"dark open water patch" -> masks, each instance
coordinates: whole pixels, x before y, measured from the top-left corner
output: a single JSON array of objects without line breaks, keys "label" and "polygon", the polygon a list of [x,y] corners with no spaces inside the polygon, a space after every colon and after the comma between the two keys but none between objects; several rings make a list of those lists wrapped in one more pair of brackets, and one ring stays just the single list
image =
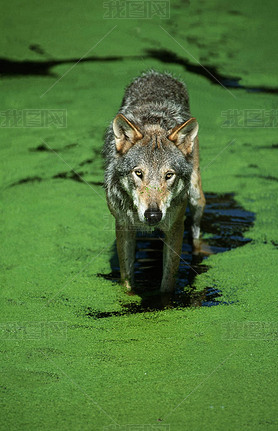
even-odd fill
[{"label": "dark open water patch", "polygon": [[[103,62],[121,62],[125,60],[138,61],[142,61],[142,56],[107,56],[103,57],[93,56],[89,56],[85,58],[72,58],[60,60],[58,59],[51,59],[35,61],[33,60],[13,60],[6,58],[0,58],[0,76],[5,77],[36,76],[44,76],[56,78],[60,76],[52,71],[53,67],[65,64],[69,64]],[[146,49],[143,59],[147,59],[156,60],[166,64],[177,64],[183,66],[186,71],[202,76],[209,80],[211,83],[234,89],[243,89],[250,92],[260,92],[274,94],[278,94],[278,89],[274,87],[251,87],[240,84],[241,77],[237,76],[225,76],[219,72],[216,67],[205,63],[193,63],[188,59],[177,55],[176,53],[169,50],[157,49]],[[30,49],[44,56],[44,50],[38,45],[32,45]]]},{"label": "dark open water patch", "polygon": [[278,89],[274,87],[255,87],[245,86],[241,84],[240,85],[241,77],[237,76],[238,77],[227,77],[220,73],[216,67],[204,63],[204,62],[197,64],[191,62],[187,59],[179,56],[175,53],[169,50],[148,49],[146,52],[149,57],[154,58],[164,63],[171,64],[177,64],[181,65],[188,71],[195,74],[203,76],[211,82],[212,84],[221,85],[227,88],[238,89],[243,89],[249,92],[259,92],[276,94],[278,93]]},{"label": "dark open water patch", "polygon": [[[206,205],[201,227],[203,235],[206,239],[202,240],[202,252],[197,255],[192,254],[192,245],[188,239],[190,228],[190,216],[188,212],[185,224],[184,238],[176,291],[171,294],[162,294],[158,292],[163,269],[162,264],[162,258],[163,242],[159,239],[162,233],[156,232],[147,236],[141,233],[137,235],[135,270],[136,292],[141,298],[141,303],[121,303],[122,311],[112,312],[100,312],[88,306],[85,311],[86,316],[94,318],[101,318],[127,314],[161,310],[168,308],[177,308],[218,305],[223,303],[220,289],[216,286],[210,286],[200,292],[195,290],[194,281],[196,276],[209,270],[209,266],[206,263],[209,255],[225,252],[248,243],[251,239],[244,237],[244,233],[253,225],[255,217],[254,213],[247,211],[237,203],[232,193],[222,194],[206,193]],[[110,262],[112,270],[109,274],[97,274],[106,279],[116,282],[120,282],[120,275],[116,249],[116,245]]]},{"label": "dark open water patch", "polygon": [[9,187],[12,187],[28,183],[40,182],[49,180],[50,179],[62,179],[71,180],[79,182],[86,184],[98,186],[103,186],[103,182],[99,181],[87,181],[82,177],[86,175],[82,172],[79,173],[73,170],[70,171],[62,172],[55,175],[49,178],[44,178],[36,176],[32,177],[27,177],[17,181],[9,185]]},{"label": "dark open water patch", "polygon": [[278,181],[278,177],[276,177],[269,175],[265,176],[267,175],[250,174],[249,176],[248,174],[244,175],[243,174],[241,175],[236,175],[236,177],[241,178],[250,178],[254,179],[254,177],[259,178],[265,180],[276,181],[276,182]]},{"label": "dark open water patch", "polygon": [[121,61],[125,57],[117,57],[113,56],[107,57],[91,57],[82,58],[80,59],[76,58],[72,58],[61,60],[52,59],[50,60],[13,60],[6,58],[0,58],[0,76],[4,77],[8,77],[37,76],[44,76],[56,78],[60,75],[52,72],[53,67],[65,64],[73,64],[86,62],[107,61],[111,62],[116,61]]},{"label": "dark open water patch", "polygon": [[42,180],[42,178],[37,176],[32,176],[34,177],[27,177],[17,181],[11,184],[10,187],[12,187],[23,184],[28,183],[41,182]]},{"label": "dark open water patch", "polygon": [[34,148],[30,148],[29,151],[32,152],[55,152],[57,153],[64,150],[73,148],[74,147],[78,146],[78,144],[76,143],[66,144],[62,149],[59,150],[55,148],[51,148],[48,146],[44,144],[40,144],[40,145]]}]

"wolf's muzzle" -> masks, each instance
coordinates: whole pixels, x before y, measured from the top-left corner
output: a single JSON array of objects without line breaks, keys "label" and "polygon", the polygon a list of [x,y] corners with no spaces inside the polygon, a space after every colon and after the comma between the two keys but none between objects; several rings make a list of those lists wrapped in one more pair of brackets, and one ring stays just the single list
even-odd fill
[{"label": "wolf's muzzle", "polygon": [[159,210],[150,208],[146,210],[144,214],[145,219],[149,225],[153,226],[160,222],[162,218],[162,212]]}]

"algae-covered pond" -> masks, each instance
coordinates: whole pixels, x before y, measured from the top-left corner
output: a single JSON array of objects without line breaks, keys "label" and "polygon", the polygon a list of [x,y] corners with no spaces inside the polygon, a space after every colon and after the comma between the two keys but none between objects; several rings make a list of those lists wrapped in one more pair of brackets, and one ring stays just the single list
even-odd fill
[{"label": "algae-covered pond", "polygon": [[[263,6],[257,0],[231,3],[218,0],[206,2],[175,1],[71,2],[20,2],[13,0],[1,10],[0,71],[1,99],[0,125],[1,283],[2,308],[1,319],[2,393],[1,430],[158,430],[220,430],[277,430],[277,367],[277,317],[276,310],[278,239],[278,185],[277,162],[278,90],[276,47],[277,7],[273,0]],[[162,298],[156,294],[160,271],[161,250],[157,238],[138,237],[136,260],[137,293],[129,296],[117,281],[119,273],[115,250],[114,222],[108,210],[102,185],[104,169],[101,153],[105,129],[118,110],[125,86],[137,75],[149,68],[170,72],[187,83],[193,113],[200,125],[201,173],[207,204],[202,224],[203,255],[192,256],[186,224],[177,289],[172,298]]]}]

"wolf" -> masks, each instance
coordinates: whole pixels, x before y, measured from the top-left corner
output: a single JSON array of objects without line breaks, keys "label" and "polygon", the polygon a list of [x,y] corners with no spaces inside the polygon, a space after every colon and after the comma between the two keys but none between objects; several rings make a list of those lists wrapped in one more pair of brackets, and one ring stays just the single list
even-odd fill
[{"label": "wolf", "polygon": [[119,111],[107,130],[103,152],[105,159],[105,188],[108,207],[116,221],[116,242],[122,283],[129,290],[134,290],[134,267],[136,231],[146,231],[158,229],[164,233],[163,260],[163,274],[160,288],[160,292],[172,292],[175,288],[184,232],[184,221],[187,204],[189,205],[192,218],[192,237],[195,248],[199,248],[200,224],[205,204],[205,199],[202,189],[199,165],[198,122],[190,115],[189,98],[185,84],[175,78],[170,74],[151,70],[136,78],[126,89]]}]

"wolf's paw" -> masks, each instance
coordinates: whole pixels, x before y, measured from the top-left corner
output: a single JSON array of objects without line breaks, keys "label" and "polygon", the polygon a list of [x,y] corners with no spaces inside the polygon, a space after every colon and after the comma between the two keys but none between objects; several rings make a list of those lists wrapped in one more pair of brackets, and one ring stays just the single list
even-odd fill
[{"label": "wolf's paw", "polygon": [[198,239],[194,238],[192,242],[193,242],[193,255],[198,255],[200,254],[206,256],[213,254],[213,252],[208,244],[203,240],[199,238]]},{"label": "wolf's paw", "polygon": [[122,284],[128,292],[132,292],[133,287],[133,283],[129,280],[126,279],[122,281]]}]

